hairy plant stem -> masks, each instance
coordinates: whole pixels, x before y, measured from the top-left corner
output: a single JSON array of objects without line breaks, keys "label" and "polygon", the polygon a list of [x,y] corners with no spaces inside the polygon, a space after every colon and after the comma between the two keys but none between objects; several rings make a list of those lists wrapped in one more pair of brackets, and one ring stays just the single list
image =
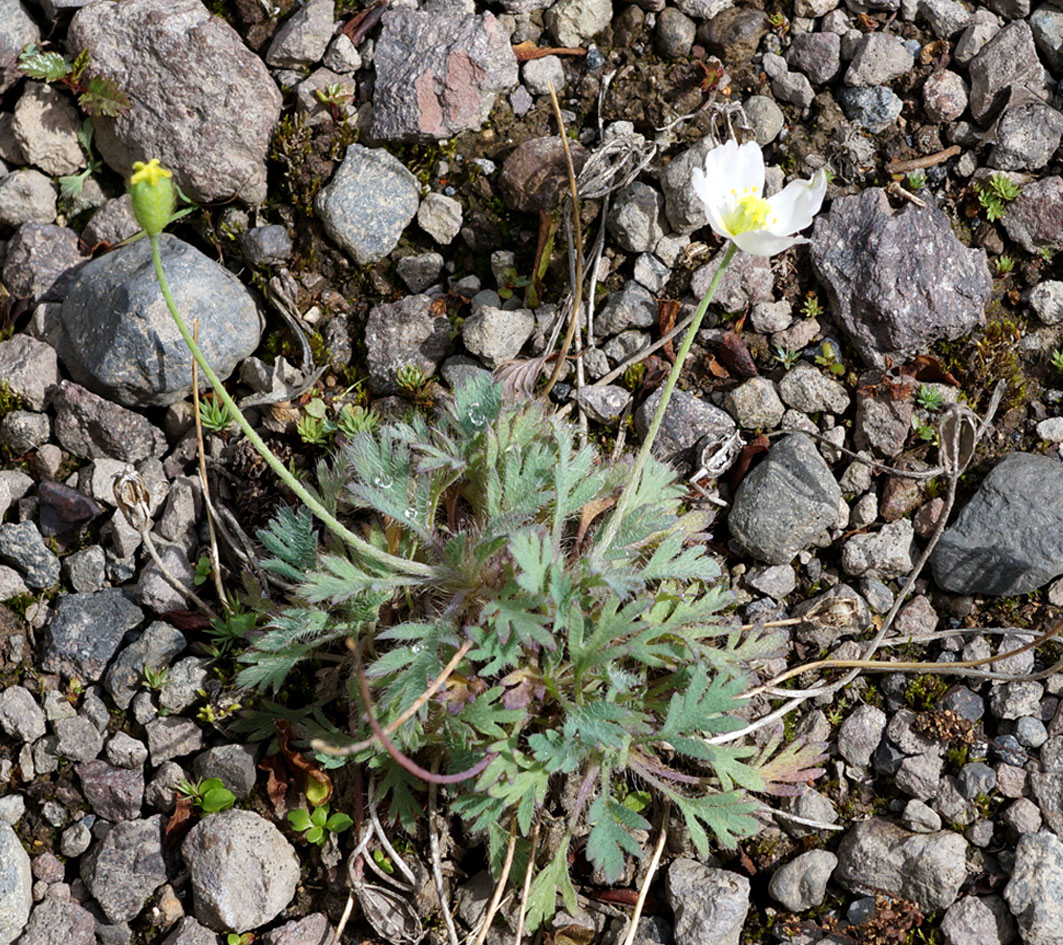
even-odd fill
[{"label": "hairy plant stem", "polygon": [[431,566],[383,552],[349,530],[308,490],[290,472],[256,432],[226,390],[200,349],[178,309],[172,295],[162,265],[157,234],[149,237],[155,274],[170,313],[192,356],[222,402],[229,409],[241,430],[258,453],[285,484],[334,534],[362,554],[385,567],[411,575],[428,576],[433,573]]},{"label": "hairy plant stem", "polygon": [[596,557],[604,556],[615,538],[631,500],[640,483],[642,472],[648,459],[685,361],[705,315],[724,273],[737,251],[737,245],[731,241],[726,249],[724,258],[714,274],[706,292],[695,312],[686,335],[676,355],[674,363],[662,389],[662,393],[655,413],[626,483],[594,552]]}]

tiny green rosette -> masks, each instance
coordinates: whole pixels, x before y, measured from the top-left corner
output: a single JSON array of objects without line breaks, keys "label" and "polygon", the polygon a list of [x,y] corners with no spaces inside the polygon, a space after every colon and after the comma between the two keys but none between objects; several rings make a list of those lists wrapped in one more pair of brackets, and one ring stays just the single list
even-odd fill
[{"label": "tiny green rosette", "polygon": [[135,162],[130,180],[130,191],[134,213],[137,220],[149,236],[155,236],[162,232],[169,221],[172,214],[175,201],[174,188],[171,171],[160,165],[156,157],[147,162]]}]

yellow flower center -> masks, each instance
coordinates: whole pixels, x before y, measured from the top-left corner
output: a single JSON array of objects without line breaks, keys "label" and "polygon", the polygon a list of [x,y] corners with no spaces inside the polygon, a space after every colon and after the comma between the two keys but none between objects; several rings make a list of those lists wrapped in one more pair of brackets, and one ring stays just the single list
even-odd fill
[{"label": "yellow flower center", "polygon": [[772,209],[768,201],[752,193],[748,193],[738,199],[732,210],[723,217],[723,224],[732,235],[736,235],[754,230],[763,229]]},{"label": "yellow flower center", "polygon": [[160,178],[172,178],[172,172],[159,164],[158,158],[152,158],[147,164],[138,161],[133,164],[133,173],[130,179],[130,184],[137,184],[146,181],[150,186],[155,187],[159,184]]}]

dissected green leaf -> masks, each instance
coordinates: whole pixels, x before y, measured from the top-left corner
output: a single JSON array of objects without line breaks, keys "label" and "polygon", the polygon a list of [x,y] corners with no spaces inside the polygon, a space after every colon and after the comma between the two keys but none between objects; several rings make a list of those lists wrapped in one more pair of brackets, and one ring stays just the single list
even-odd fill
[{"label": "dissected green leaf", "polygon": [[526,921],[529,932],[534,932],[548,919],[554,915],[557,895],[561,895],[564,906],[570,913],[575,914],[578,910],[578,901],[569,876],[568,855],[570,836],[566,834],[548,865],[537,873],[531,882],[526,909]]},{"label": "dissected green leaf", "polygon": [[587,844],[586,853],[591,863],[602,872],[607,882],[612,883],[622,875],[624,868],[624,852],[641,858],[642,848],[629,832],[634,829],[649,830],[650,824],[640,814],[617,802],[607,795],[602,795],[593,803],[588,813],[588,819],[593,825]]}]

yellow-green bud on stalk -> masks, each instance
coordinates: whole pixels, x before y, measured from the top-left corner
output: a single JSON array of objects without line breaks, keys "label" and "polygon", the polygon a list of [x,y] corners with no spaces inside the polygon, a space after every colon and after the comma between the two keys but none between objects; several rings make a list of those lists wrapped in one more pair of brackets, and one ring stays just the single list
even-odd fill
[{"label": "yellow-green bud on stalk", "polygon": [[175,201],[174,186],[172,180],[172,172],[159,164],[158,158],[152,158],[147,164],[138,161],[133,164],[133,173],[130,178],[130,191],[135,217],[148,235],[153,237],[161,233],[171,218]]}]

